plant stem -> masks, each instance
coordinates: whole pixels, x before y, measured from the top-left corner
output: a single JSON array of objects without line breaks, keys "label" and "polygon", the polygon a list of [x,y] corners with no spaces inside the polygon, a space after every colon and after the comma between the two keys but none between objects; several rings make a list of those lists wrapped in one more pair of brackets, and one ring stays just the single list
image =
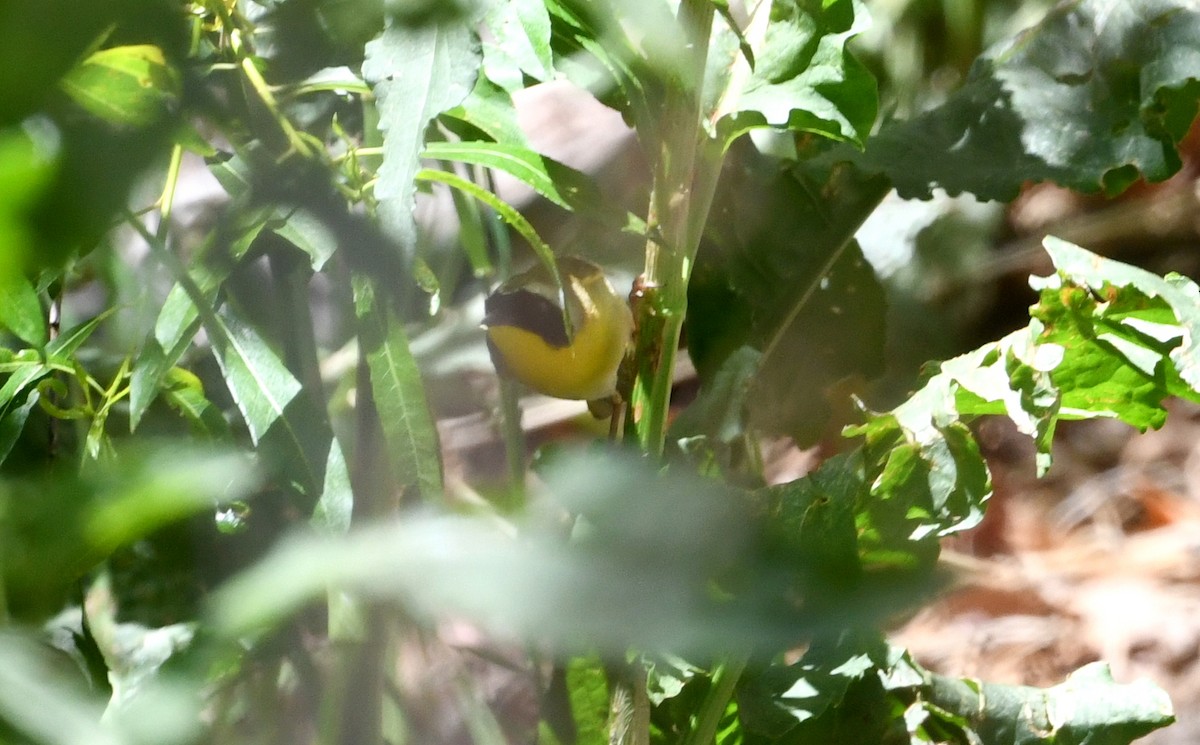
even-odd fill
[{"label": "plant stem", "polygon": [[715,741],[717,729],[729,703],[737,683],[745,669],[747,662],[746,657],[736,657],[729,660],[714,670],[710,689],[702,703],[694,725],[684,741],[684,745],[709,745]]},{"label": "plant stem", "polygon": [[664,449],[675,360],[687,304],[687,284],[711,197],[694,192],[696,185],[714,183],[721,164],[720,152],[701,146],[703,136],[701,102],[708,45],[714,14],[711,0],[682,0],[677,16],[688,38],[682,70],[684,79],[669,81],[660,129],[645,122],[640,132],[660,132],[647,222],[653,235],[646,245],[645,267],[640,287],[635,292],[638,336],[635,344],[636,376],[631,394],[632,414],[630,421],[641,448],[648,453],[660,456]]}]

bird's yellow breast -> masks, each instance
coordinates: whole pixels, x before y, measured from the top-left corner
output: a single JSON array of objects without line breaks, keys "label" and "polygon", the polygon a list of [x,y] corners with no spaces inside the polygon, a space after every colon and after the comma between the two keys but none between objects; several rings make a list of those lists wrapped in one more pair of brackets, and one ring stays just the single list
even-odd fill
[{"label": "bird's yellow breast", "polygon": [[617,369],[624,354],[629,331],[626,323],[595,322],[590,319],[577,330],[570,344],[564,347],[553,347],[537,334],[514,326],[499,325],[490,326],[487,332],[492,343],[502,355],[507,373],[537,391],[557,398],[590,400],[603,398],[615,392]]}]

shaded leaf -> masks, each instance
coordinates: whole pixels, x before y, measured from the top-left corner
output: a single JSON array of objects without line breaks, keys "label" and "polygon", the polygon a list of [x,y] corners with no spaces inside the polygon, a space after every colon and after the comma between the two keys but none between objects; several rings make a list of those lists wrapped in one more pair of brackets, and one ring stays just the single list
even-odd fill
[{"label": "shaded leaf", "polygon": [[939,107],[910,121],[888,124],[868,144],[864,159],[866,167],[887,173],[902,196],[928,198],[935,186],[954,194],[969,191],[981,199],[1011,200],[1025,182],[1050,180],[1084,192],[1120,193],[1140,175],[1150,181],[1164,180],[1181,167],[1174,143],[1181,139],[1195,115],[1200,77],[1200,9],[1187,0],[1149,0],[1130,4],[1122,0],[1076,0],[1059,4],[1040,24],[994,47],[976,61],[964,86]]},{"label": "shaded leaf", "polygon": [[881,370],[883,362],[883,294],[872,270],[851,238],[856,229],[885,194],[886,180],[863,177],[852,169],[836,169],[832,172],[804,172],[744,149],[735,150],[728,159],[689,287],[688,346],[703,383],[709,386],[725,357],[745,345],[763,352],[747,409],[755,426],[809,443],[821,437],[832,412],[826,393],[835,384],[851,376],[870,376]]},{"label": "shaded leaf", "polygon": [[442,464],[437,432],[426,398],[419,370],[410,350],[407,337],[401,322],[377,294],[369,281],[361,279],[356,281],[355,298],[361,353],[366,359],[370,372],[373,397],[377,408],[395,477],[401,486],[414,488],[428,500],[442,495]]}]

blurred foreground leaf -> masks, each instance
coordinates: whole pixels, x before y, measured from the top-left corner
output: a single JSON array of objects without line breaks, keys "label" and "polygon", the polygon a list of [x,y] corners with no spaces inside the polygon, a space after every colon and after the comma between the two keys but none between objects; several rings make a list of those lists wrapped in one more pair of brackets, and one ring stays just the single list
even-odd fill
[{"label": "blurred foreground leaf", "polygon": [[140,451],[122,451],[118,461],[101,463],[82,476],[58,472],[0,482],[0,557],[9,609],[15,616],[36,618],[59,609],[71,584],[112,552],[167,525],[231,499],[243,497],[254,483],[254,473],[245,457],[167,446]]}]

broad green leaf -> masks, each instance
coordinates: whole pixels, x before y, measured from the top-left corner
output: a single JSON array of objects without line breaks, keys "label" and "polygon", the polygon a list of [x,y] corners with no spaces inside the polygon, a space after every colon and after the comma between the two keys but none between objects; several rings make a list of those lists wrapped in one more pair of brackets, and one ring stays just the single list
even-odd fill
[{"label": "broad green leaf", "polygon": [[766,127],[813,134],[861,145],[873,126],[877,110],[876,82],[870,72],[845,49],[848,41],[866,29],[870,21],[861,0],[829,0],[819,3],[808,0],[777,0],[759,4],[759,11],[769,6],[770,17],[763,39],[750,39],[754,62],[753,69],[745,83],[732,71],[745,62],[740,43],[728,45],[717,62],[727,68],[726,74],[717,78],[731,88],[718,103],[716,131],[725,146],[752,129]]},{"label": "broad green leaf", "polygon": [[[131,432],[136,429],[146,411],[158,395],[168,372],[175,367],[189,347],[201,324],[199,312],[181,284],[176,283],[169,292],[156,320],[154,329],[134,359],[130,387],[130,418]],[[220,287],[265,227],[269,211],[259,209],[246,214],[238,212],[233,219],[235,226],[230,231],[227,257],[215,257],[209,253],[213,244],[207,245],[202,255],[191,263],[189,274],[196,285],[209,300],[210,307],[215,305]],[[222,174],[218,179],[236,197],[247,189],[241,160],[235,157],[210,165],[214,174]],[[324,233],[320,233],[321,238],[312,240],[314,262],[325,252]]]},{"label": "broad green leaf", "polygon": [[760,540],[764,564],[787,571],[790,590],[806,597],[810,608],[820,608],[824,602],[837,603],[843,599],[846,592],[855,588],[862,580],[862,567],[859,555],[856,516],[863,508],[867,494],[867,484],[863,481],[860,463],[853,456],[836,456],[808,477],[790,483],[764,488],[752,493],[752,501],[762,512],[763,533]]},{"label": "broad green leaf", "polygon": [[689,288],[688,349],[704,383],[708,386],[728,354],[746,345],[763,353],[747,408],[754,425],[810,443],[821,437],[831,413],[827,391],[846,377],[874,375],[882,366],[884,309],[881,288],[851,236],[887,191],[885,179],[863,177],[851,168],[828,173],[788,170],[781,162],[758,155],[746,147],[735,150],[727,160]]},{"label": "broad green leaf", "polygon": [[1125,745],[1175,721],[1168,695],[1148,681],[1126,684],[1116,684],[1106,663],[1091,663],[1076,671],[1061,684],[1047,689],[982,683],[974,680],[958,680],[932,674],[923,696],[929,703],[966,721],[982,742],[1027,745]]},{"label": "broad green leaf", "polygon": [[0,128],[17,123],[31,116],[57,93],[57,84],[94,46],[99,38],[120,21],[130,22],[146,11],[144,4],[125,0],[100,4],[81,4],[71,0],[8,0],[4,5],[5,21],[0,26]]},{"label": "broad green leaf", "polygon": [[426,398],[419,370],[409,348],[407,335],[400,321],[369,281],[361,279],[356,281],[355,296],[361,351],[367,362],[370,372],[372,391],[397,483],[406,488],[413,488],[426,499],[437,499],[443,491],[441,458],[437,432]]},{"label": "broad green leaf", "polygon": [[85,59],[62,80],[62,86],[75,101],[92,113],[108,121],[124,125],[139,126],[151,123],[175,106],[182,92],[182,84],[179,74],[168,64],[161,49],[153,45],[141,44],[99,50]]},{"label": "broad green leaf", "polygon": [[457,19],[438,19],[418,28],[390,23],[381,36],[367,44],[363,75],[375,92],[379,114],[379,128],[384,134],[384,157],[374,192],[379,202],[379,214],[386,230],[412,250],[415,227],[412,214],[415,189],[414,178],[420,168],[419,155],[428,123],[440,113],[461,103],[473,87],[480,62],[478,43],[466,24]]},{"label": "broad green leaf", "polygon": [[981,199],[1011,200],[1025,182],[1050,180],[1084,192],[1120,193],[1138,177],[1161,182],[1181,166],[1174,143],[1181,139],[1195,115],[1200,80],[1200,9],[1188,0],[1075,0],[1059,4],[1040,24],[998,45],[977,60],[965,85],[939,107],[908,121],[887,125],[868,144],[864,159],[866,167],[887,173],[902,196],[928,198],[936,186],[952,194],[968,191]]},{"label": "broad green leaf", "polygon": [[838,636],[815,641],[794,665],[772,667],[743,681],[737,693],[740,717],[746,730],[774,742],[881,742],[892,717],[879,671],[889,669],[889,649],[881,637],[871,632],[846,632]]},{"label": "broad green leaf", "polygon": [[1030,325],[980,349],[943,363],[910,399],[886,414],[869,413],[867,423],[846,429],[846,434],[865,436],[864,455],[872,496],[860,540],[878,552],[881,559],[910,542],[920,542],[977,524],[990,489],[988,476],[966,422],[980,415],[1006,415],[1037,444],[1039,474],[1049,469],[1051,438],[1059,418],[1115,417],[1142,429],[1160,426],[1166,417],[1163,401],[1169,394],[1198,400],[1194,344],[1199,291],[1194,283],[1179,277],[1163,278],[1098,256],[1050,237],[1045,243],[1059,270],[1054,276],[1033,282],[1042,293]]},{"label": "broad green leaf", "polygon": [[52,128],[28,126],[21,128],[0,129],[0,274],[7,276],[7,284],[18,284],[16,275],[22,273],[34,249],[34,234],[29,224],[31,217],[30,212],[54,177],[58,152],[58,140]]},{"label": "broad green leaf", "polygon": [[552,44],[558,69],[578,86],[592,92],[603,103],[621,112],[627,121],[647,133],[658,127],[665,87],[679,84],[688,77],[682,68],[687,43],[670,4],[664,0],[621,0],[605,3],[595,3],[584,0],[545,0],[552,22]]},{"label": "broad green leaf", "polygon": [[0,326],[9,330],[12,334],[33,347],[42,348],[48,340],[48,326],[45,311],[33,285],[14,261],[9,257],[0,256]]},{"label": "broad green leaf", "polygon": [[[1179,377],[1195,391],[1200,392],[1200,289],[1191,279],[1173,274],[1164,278],[1142,269],[1105,259],[1050,235],[1043,242],[1054,263],[1057,275],[1035,284],[1035,289],[1043,290],[1043,297],[1067,284],[1092,288],[1097,300],[1102,300],[1105,305],[1095,305],[1095,313],[1108,322],[1099,338],[1113,344],[1118,338],[1126,337],[1161,354],[1164,347],[1169,348],[1169,359]],[[1149,369],[1141,369],[1132,354],[1126,354],[1128,361],[1150,377],[1159,372],[1157,363]],[[1088,298],[1077,298],[1084,303]]]}]

